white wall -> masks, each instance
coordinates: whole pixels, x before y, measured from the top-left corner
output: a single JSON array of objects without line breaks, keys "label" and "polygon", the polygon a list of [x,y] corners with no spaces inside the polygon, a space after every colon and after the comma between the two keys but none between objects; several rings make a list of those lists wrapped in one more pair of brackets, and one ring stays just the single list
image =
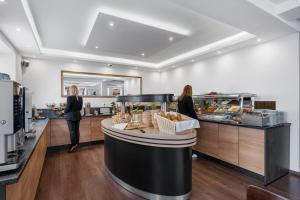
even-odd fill
[{"label": "white wall", "polygon": [[[42,59],[30,59],[31,63],[29,67],[23,69],[23,84],[29,88],[33,91],[33,104],[38,107],[42,108],[46,107],[46,103],[58,103],[66,100],[61,97],[61,70],[77,71],[82,72],[104,73],[111,74],[142,76],[143,80],[143,93],[158,93],[160,90],[160,73],[158,72],[135,70],[124,67],[118,67],[120,68],[112,67],[108,67],[104,64],[95,63],[89,62],[81,62],[75,63],[63,61],[57,61]],[[99,98],[85,98],[83,102],[90,102],[94,106],[101,106],[110,104],[115,99]]]},{"label": "white wall", "polygon": [[287,112],[287,121],[292,123],[291,129],[290,166],[292,170],[299,171],[299,93],[299,33],[295,34],[253,47],[243,49],[188,65],[173,69],[173,70],[161,73],[162,87],[162,92],[170,92],[179,95],[185,83],[193,86],[193,94],[202,94],[211,91],[217,91],[226,93],[237,92],[249,92],[259,94],[257,99],[264,100],[275,100],[277,103],[277,109],[282,110]]},{"label": "white wall", "polygon": [[2,33],[0,30],[0,72],[5,73],[10,75],[11,79],[15,81],[20,82],[22,81],[21,59],[21,57],[15,48],[7,39]]},{"label": "white wall", "polygon": [[16,67],[15,69],[16,63],[16,57],[14,53],[3,53],[1,54],[0,55],[0,73],[5,73],[9,75],[10,75],[11,79],[16,80]]}]

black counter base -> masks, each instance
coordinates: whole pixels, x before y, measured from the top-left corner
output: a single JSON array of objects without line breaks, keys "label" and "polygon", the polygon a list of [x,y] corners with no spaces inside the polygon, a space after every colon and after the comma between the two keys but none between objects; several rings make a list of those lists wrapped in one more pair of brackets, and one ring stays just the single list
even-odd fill
[{"label": "black counter base", "polygon": [[6,185],[0,185],[0,200],[5,200],[6,198]]},{"label": "black counter base", "polygon": [[192,157],[191,159],[192,152],[192,147],[178,148],[168,148],[148,146],[140,145],[122,141],[109,136],[105,134],[105,150],[104,154],[106,166],[115,181],[117,182],[126,189],[146,199],[188,199],[192,186]]}]

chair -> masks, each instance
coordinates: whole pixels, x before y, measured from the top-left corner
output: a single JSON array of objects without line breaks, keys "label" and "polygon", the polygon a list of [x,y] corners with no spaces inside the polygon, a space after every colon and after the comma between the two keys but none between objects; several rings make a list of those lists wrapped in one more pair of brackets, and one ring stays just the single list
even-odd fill
[{"label": "chair", "polygon": [[247,200],[288,200],[288,199],[274,193],[259,187],[253,185],[249,185],[247,189]]}]

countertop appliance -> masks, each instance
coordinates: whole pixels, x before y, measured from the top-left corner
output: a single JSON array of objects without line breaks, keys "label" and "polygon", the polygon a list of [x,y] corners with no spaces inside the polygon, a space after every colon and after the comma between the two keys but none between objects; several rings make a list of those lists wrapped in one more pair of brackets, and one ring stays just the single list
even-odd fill
[{"label": "countertop appliance", "polygon": [[0,73],[0,80],[10,80],[10,76],[9,75],[4,73]]},{"label": "countertop appliance", "polygon": [[0,172],[12,170],[16,169],[20,166],[24,159],[24,153],[21,149],[25,141],[23,125],[23,117],[24,119],[23,110],[23,89],[20,84],[16,82],[8,80],[0,80],[0,97],[1,101],[0,106]]},{"label": "countertop appliance", "polygon": [[24,105],[23,109],[24,121],[23,120],[24,129],[26,134],[29,133],[33,133],[34,131],[32,127],[32,93],[28,88],[24,87],[23,88],[23,105]]}]

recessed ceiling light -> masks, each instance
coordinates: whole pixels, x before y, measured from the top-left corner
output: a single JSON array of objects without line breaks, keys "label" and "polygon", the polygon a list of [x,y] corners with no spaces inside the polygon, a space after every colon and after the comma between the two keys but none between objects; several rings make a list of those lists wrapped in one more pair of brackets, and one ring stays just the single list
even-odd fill
[{"label": "recessed ceiling light", "polygon": [[124,11],[108,7],[101,7],[98,12],[120,18],[150,26],[154,27],[168,31],[187,36],[190,35],[191,35],[191,30],[189,30],[183,27],[181,27],[175,24],[167,23],[155,18],[149,18],[142,15],[139,15],[135,13],[131,12],[124,12]]},{"label": "recessed ceiling light", "polygon": [[17,33],[18,32],[21,32],[21,28],[16,28]]},{"label": "recessed ceiling light", "polygon": [[141,53],[141,56],[144,57],[145,57],[145,53]]},{"label": "recessed ceiling light", "polygon": [[114,23],[113,22],[109,22],[109,26],[112,27],[114,27]]},{"label": "recessed ceiling light", "polygon": [[6,1],[4,0],[0,0],[0,3],[4,3]]},{"label": "recessed ceiling light", "polygon": [[171,42],[175,39],[173,37],[169,37],[169,41]]},{"label": "recessed ceiling light", "polygon": [[223,52],[221,51],[217,51],[217,54],[221,54]]},{"label": "recessed ceiling light", "polygon": [[257,42],[261,42],[262,40],[263,39],[259,38],[258,37]]},{"label": "recessed ceiling light", "polygon": [[95,46],[96,49],[100,48],[98,47],[100,46]]},{"label": "recessed ceiling light", "polygon": [[194,62],[196,60],[192,59],[191,62]]}]

